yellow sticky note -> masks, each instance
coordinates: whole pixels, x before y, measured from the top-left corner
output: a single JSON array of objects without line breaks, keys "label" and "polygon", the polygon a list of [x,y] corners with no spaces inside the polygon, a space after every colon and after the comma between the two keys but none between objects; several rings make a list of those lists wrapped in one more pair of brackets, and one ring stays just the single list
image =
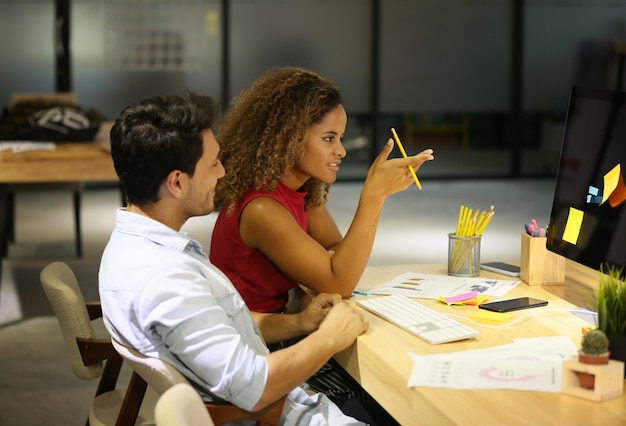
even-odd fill
[{"label": "yellow sticky note", "polygon": [[480,295],[475,299],[475,305],[479,305],[488,301],[489,299],[489,297]]},{"label": "yellow sticky note", "polygon": [[453,302],[446,300],[447,299],[443,296],[439,296],[437,300],[448,305],[463,305],[465,304],[464,301],[455,301]]},{"label": "yellow sticky note", "polygon": [[508,321],[512,318],[512,315],[508,313],[502,313],[487,311],[480,311],[468,317],[474,321],[489,324],[498,325],[504,323]]},{"label": "yellow sticky note", "polygon": [[570,207],[568,217],[565,228],[563,236],[563,240],[572,244],[576,245],[578,240],[584,216],[584,212],[576,208]]}]

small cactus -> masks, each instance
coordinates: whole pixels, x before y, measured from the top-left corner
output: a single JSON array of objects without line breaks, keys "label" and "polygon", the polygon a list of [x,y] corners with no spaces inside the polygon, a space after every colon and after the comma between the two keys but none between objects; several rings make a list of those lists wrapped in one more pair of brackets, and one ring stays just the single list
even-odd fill
[{"label": "small cactus", "polygon": [[600,355],[604,354],[608,352],[609,343],[609,339],[603,331],[599,329],[595,329],[587,332],[583,337],[582,341],[581,350],[584,354],[589,355]]}]

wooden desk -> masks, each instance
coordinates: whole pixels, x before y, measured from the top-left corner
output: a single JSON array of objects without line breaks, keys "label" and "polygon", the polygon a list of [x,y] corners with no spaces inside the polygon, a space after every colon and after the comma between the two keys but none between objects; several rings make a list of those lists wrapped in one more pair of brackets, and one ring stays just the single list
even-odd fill
[{"label": "wooden desk", "polygon": [[111,156],[99,142],[76,142],[72,143],[57,143],[57,149],[53,151],[27,151],[14,154],[9,150],[0,151],[0,184],[15,183],[42,183],[96,181],[106,181],[117,182],[118,178],[115,172]]},{"label": "wooden desk", "polygon": [[[603,425],[626,424],[626,396],[599,403],[563,394],[540,392],[503,390],[461,390],[422,387],[406,388],[413,363],[407,353],[432,354],[490,347],[511,343],[513,338],[568,335],[578,346],[580,341],[582,327],[590,324],[568,312],[546,312],[542,316],[537,308],[537,315],[514,326],[502,329],[477,328],[481,333],[476,339],[439,345],[431,345],[363,309],[370,326],[368,332],[358,338],[356,344],[334,357],[401,425],[558,425],[572,424]],[[391,266],[368,266],[357,288],[366,290],[406,272],[447,274],[446,265],[395,265]],[[548,300],[550,308],[572,308],[571,304],[555,294],[554,289],[527,285],[522,282],[508,293],[507,297],[530,296]],[[421,302],[441,312],[469,316],[477,311],[478,307],[462,306],[448,306],[433,300],[420,299]],[[480,275],[508,279],[512,278],[482,270]],[[511,312],[516,318],[530,311]],[[368,296],[355,296],[354,300]]]},{"label": "wooden desk", "polygon": [[[0,151],[0,254],[6,246],[7,217],[5,208],[8,194],[8,184],[23,183],[36,183],[45,184],[49,183],[72,182],[104,181],[117,182],[118,178],[115,172],[111,156],[99,142],[75,142],[73,143],[57,143],[57,149],[53,151],[27,151],[14,154],[10,151]],[[0,280],[2,276],[2,260],[0,256]]]}]

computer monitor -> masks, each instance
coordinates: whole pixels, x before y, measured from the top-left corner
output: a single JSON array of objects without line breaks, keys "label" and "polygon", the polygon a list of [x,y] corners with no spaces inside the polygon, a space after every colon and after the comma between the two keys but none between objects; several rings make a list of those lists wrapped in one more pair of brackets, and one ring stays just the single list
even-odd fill
[{"label": "computer monitor", "polygon": [[626,166],[626,93],[577,87],[573,87],[570,96],[548,232],[547,249],[593,269],[606,271],[609,266],[622,267],[626,266],[626,236],[624,170]]}]

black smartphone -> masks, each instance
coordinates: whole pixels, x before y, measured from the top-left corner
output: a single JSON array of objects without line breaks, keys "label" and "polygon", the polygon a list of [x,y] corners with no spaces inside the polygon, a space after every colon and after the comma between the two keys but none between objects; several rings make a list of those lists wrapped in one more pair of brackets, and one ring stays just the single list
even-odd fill
[{"label": "black smartphone", "polygon": [[480,268],[486,270],[502,274],[516,277],[520,277],[520,266],[506,263],[504,262],[488,262],[480,264]]},{"label": "black smartphone", "polygon": [[495,312],[508,312],[518,310],[525,309],[542,306],[546,306],[548,302],[544,300],[536,299],[527,297],[523,297],[514,299],[504,300],[493,302],[480,304],[478,308],[484,309]]}]

